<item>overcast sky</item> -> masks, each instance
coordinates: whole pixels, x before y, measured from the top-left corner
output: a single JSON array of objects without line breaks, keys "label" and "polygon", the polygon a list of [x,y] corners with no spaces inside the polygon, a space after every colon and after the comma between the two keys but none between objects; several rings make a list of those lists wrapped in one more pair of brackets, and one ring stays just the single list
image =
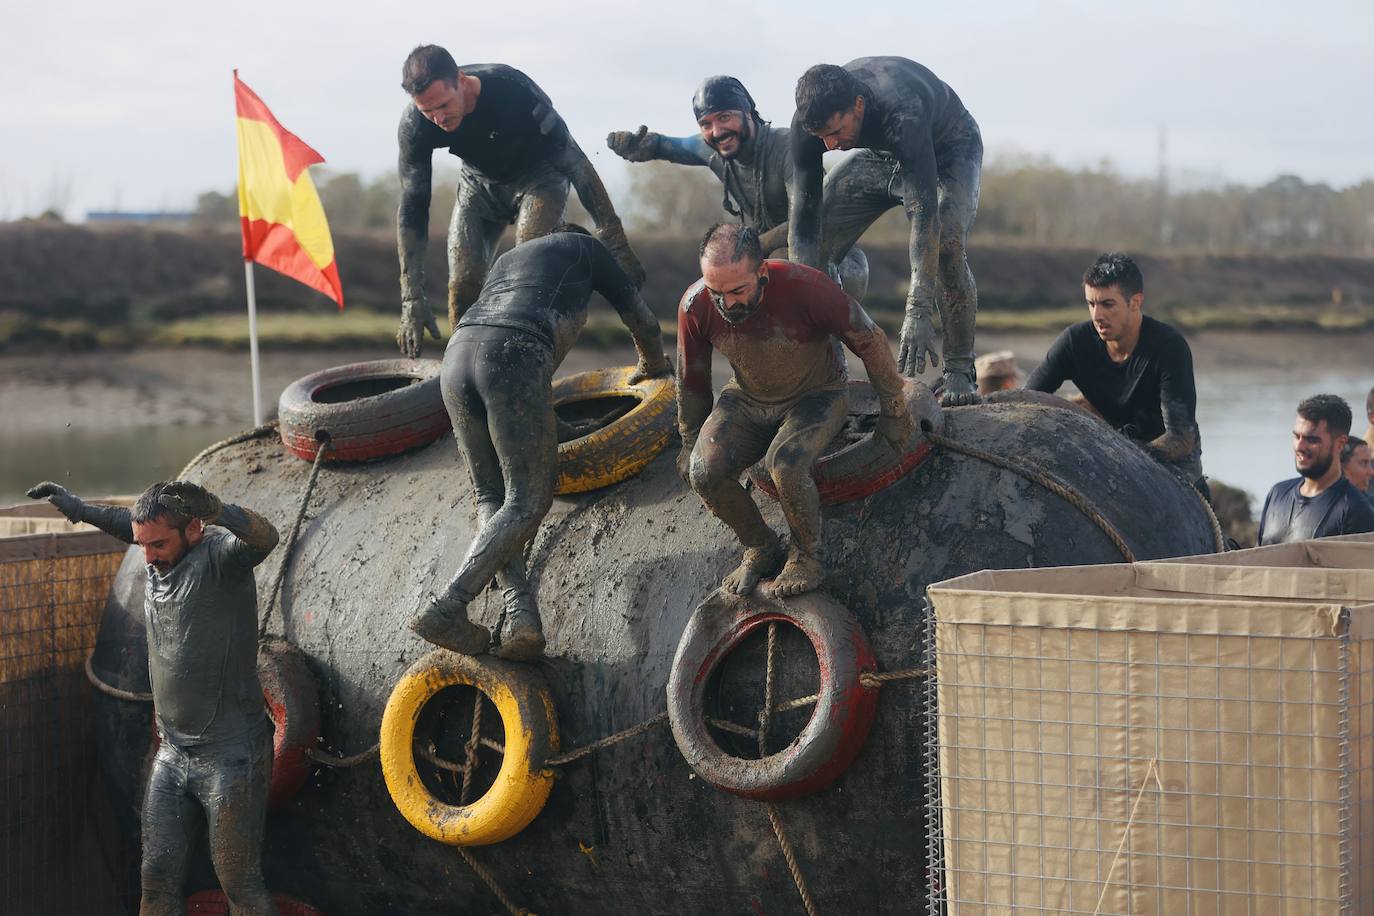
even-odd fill
[{"label": "overcast sky", "polygon": [[12,218],[63,203],[70,219],[90,209],[187,209],[202,190],[230,190],[236,171],[231,75],[234,66],[288,128],[319,150],[331,168],[372,177],[395,167],[395,122],[406,99],[399,87],[399,64],[415,43],[446,45],[460,62],[503,62],[524,70],[546,90],[617,196],[623,192],[626,167],[604,148],[606,132],[645,123],[666,134],[691,132],[690,94],[701,77],[721,72],[739,76],[755,95],[762,113],[780,125],[789,122],[794,80],[808,65],[876,54],[902,55],[923,62],[954,87],[983,129],[989,157],[1014,150],[1046,155],[1071,166],[1111,159],[1126,174],[1155,174],[1160,126],[1167,131],[1167,162],[1175,180],[1262,183],[1283,172],[1342,187],[1374,176],[1374,4],[1371,0],[1095,2],[1061,0],[902,2],[851,0],[677,4],[538,0],[365,3],[240,2],[169,5],[165,0],[10,3],[0,36],[0,218]]}]

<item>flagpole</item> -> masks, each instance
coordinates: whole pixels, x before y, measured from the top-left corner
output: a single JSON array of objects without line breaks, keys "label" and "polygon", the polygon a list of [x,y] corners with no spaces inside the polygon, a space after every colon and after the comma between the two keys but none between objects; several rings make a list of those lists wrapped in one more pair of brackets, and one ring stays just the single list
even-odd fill
[{"label": "flagpole", "polygon": [[252,386],[254,426],[261,426],[263,422],[261,395],[260,369],[256,314],[256,300],[253,267],[253,261],[244,259],[250,343],[250,354]]}]

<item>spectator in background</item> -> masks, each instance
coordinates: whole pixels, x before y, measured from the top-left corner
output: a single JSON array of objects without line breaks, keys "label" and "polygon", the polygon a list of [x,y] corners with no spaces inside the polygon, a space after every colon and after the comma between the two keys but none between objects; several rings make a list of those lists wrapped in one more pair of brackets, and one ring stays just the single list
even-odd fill
[{"label": "spectator in background", "polygon": [[1208,488],[1202,473],[1200,435],[1196,421],[1196,394],[1191,351],[1184,337],[1170,325],[1142,314],[1144,297],[1142,273],[1130,256],[1114,252],[1101,255],[1083,276],[1084,295],[1091,319],[1070,326],[1057,338],[1043,361],[1028,378],[1025,388],[1054,394],[1066,380],[1075,384],[1093,410],[1115,429],[1133,440],[1159,461],[1174,468],[1210,500]]},{"label": "spectator in background", "polygon": [[984,397],[998,391],[1015,389],[1019,380],[1019,375],[1015,362],[1014,352],[1010,350],[1000,350],[978,357],[974,363],[979,395]]},{"label": "spectator in background", "polygon": [[1341,451],[1341,459],[1342,473],[1351,484],[1368,498],[1371,479],[1374,475],[1374,465],[1370,462],[1374,454],[1366,440],[1350,436]]},{"label": "spectator in background", "polygon": [[1374,531],[1374,507],[1343,475],[1339,458],[1348,439],[1352,416],[1349,405],[1337,395],[1319,394],[1304,400],[1298,407],[1292,434],[1296,469],[1300,476],[1275,485],[1266,498],[1259,527],[1259,545],[1265,545],[1297,541],[1314,538]]},{"label": "spectator in background", "polygon": [[1364,434],[1363,439],[1371,448],[1374,448],[1374,388],[1371,388],[1367,395],[1366,402],[1366,415],[1369,424]]}]

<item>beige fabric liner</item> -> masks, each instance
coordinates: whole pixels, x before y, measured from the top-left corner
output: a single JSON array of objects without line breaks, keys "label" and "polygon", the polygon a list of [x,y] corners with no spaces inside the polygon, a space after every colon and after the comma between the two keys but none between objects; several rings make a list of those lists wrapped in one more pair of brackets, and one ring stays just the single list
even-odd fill
[{"label": "beige fabric liner", "polygon": [[951,913],[1169,913],[1336,913],[1374,899],[1374,608],[1374,543],[1262,547],[1273,566],[1226,566],[1239,552],[1189,561],[978,573],[933,586],[946,881]]}]

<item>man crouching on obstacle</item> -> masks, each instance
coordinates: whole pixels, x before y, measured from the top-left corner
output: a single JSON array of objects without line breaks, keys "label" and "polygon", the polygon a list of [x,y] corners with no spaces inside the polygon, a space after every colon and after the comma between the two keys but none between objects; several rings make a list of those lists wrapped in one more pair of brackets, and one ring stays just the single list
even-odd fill
[{"label": "man crouching on obstacle", "polygon": [[641,299],[635,285],[603,244],[579,227],[564,225],[550,235],[521,243],[497,259],[476,302],[460,316],[442,362],[441,389],[472,482],[481,525],[458,572],[441,595],[431,599],[410,622],[410,627],[429,642],[467,655],[488,649],[488,629],[467,619],[467,606],[494,578],[503,591],[503,614],[491,652],[500,657],[524,662],[539,657],[545,645],[540,618],[530,592],[523,551],[552,504],[558,457],[558,423],[552,404],[551,379],[585,324],[589,297],[598,291],[610,302],[632,334],[640,360],[630,383],[670,374],[658,323]]},{"label": "man crouching on obstacle", "polygon": [[[818,553],[821,528],[819,495],[811,474],[816,460],[844,426],[847,415],[846,372],[830,336],[836,336],[863,361],[882,408],[876,432],[895,449],[901,449],[916,430],[903,396],[902,380],[884,333],[854,301],[823,273],[802,265],[763,259],[757,232],[735,224],[717,224],[707,232],[698,249],[703,278],[685,292],[679,313],[679,427],[683,444],[677,466],[709,509],[733,530],[746,550],[741,564],[722,581],[727,592],[750,594],[761,579],[775,572],[783,557],[780,541],[739,481],[740,474],[762,458],[774,484],[792,536],[785,564],[770,588],[776,598],[818,589],[824,575]],[[711,365],[713,347],[723,351],[735,373],[712,408]]]},{"label": "man crouching on obstacle", "polygon": [[72,522],[85,522],[143,550],[147,566],[144,611],[148,645],[148,668],[160,743],[149,778],[142,816],[142,916],[183,913],[188,855],[205,823],[213,867],[233,912],[257,916],[277,913],[262,876],[261,859],[272,759],[272,731],[257,673],[257,594],[253,571],[278,544],[278,532],[266,519],[249,510],[225,503],[196,484],[174,481],[154,484],[140,496],[133,508],[90,505],[53,482],[44,482],[27,491],[31,498],[46,498]]}]

